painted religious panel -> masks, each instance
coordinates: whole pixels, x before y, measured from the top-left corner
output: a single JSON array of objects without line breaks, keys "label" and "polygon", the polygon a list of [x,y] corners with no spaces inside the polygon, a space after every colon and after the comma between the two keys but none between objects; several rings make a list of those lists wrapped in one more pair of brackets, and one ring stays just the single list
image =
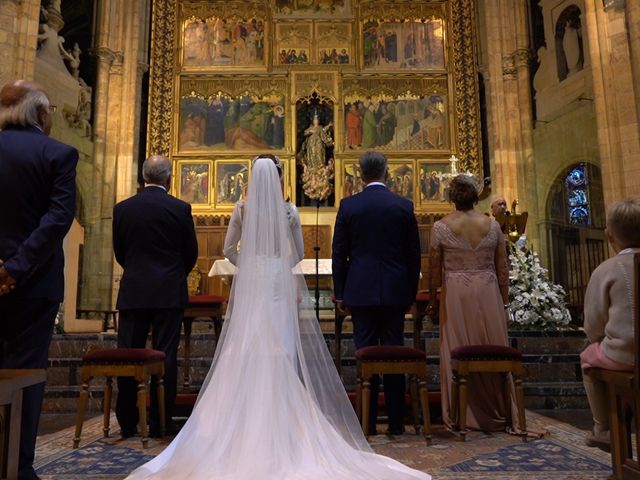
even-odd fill
[{"label": "painted religious panel", "polygon": [[215,160],[215,184],[214,188],[215,194],[215,207],[232,207],[238,200],[246,198],[250,171],[249,173],[250,164],[249,160]]},{"label": "painted religious panel", "polygon": [[312,23],[296,22],[277,24],[276,29],[277,46],[274,55],[274,64],[280,65],[311,64],[311,59],[312,27]]},{"label": "painted religious panel", "polygon": [[435,70],[443,70],[445,66],[445,60],[444,19],[436,17],[403,21],[399,20],[383,20],[371,19],[363,22],[362,29],[363,68],[370,70],[410,70],[414,69]]},{"label": "painted religious panel", "polygon": [[[389,190],[413,202],[414,198],[414,160],[401,161],[391,160],[388,163],[388,173],[387,186]],[[341,196],[345,198],[361,192],[364,188],[365,184],[361,178],[358,160],[347,160],[342,163],[342,173]]]},{"label": "painted religious panel", "polygon": [[315,24],[316,30],[316,38],[317,52],[316,63],[324,65],[349,65],[354,63],[352,44],[352,27],[351,23],[323,22],[319,22]]},{"label": "painted religious panel", "polygon": [[344,161],[342,164],[342,175],[341,198],[345,198],[363,191],[365,184],[361,177],[361,174],[358,161]]},{"label": "painted religious panel", "polygon": [[444,162],[418,162],[419,174],[418,184],[419,186],[419,199],[421,205],[428,203],[435,202],[440,203],[449,201],[449,196],[448,177],[451,177],[451,167],[450,163]]},{"label": "painted religious panel", "polygon": [[351,15],[351,0],[275,0],[275,15],[278,17],[303,17],[307,18],[312,17],[326,18],[341,17],[347,17]]},{"label": "painted religious panel", "polygon": [[450,146],[448,125],[447,98],[446,94],[436,93],[424,96],[401,94],[403,95],[376,95],[370,96],[361,94],[344,94],[344,129],[345,148],[350,149],[374,149],[404,151],[448,150]]},{"label": "painted religious panel", "polygon": [[243,94],[235,96],[218,91],[209,95],[195,92],[191,92],[183,96],[180,101],[178,148],[179,152],[216,151],[250,151],[279,150],[285,146],[285,110],[284,96],[278,94],[264,95]]},{"label": "painted religious panel", "polygon": [[254,15],[244,18],[236,15],[229,17],[217,16],[201,17],[193,16],[184,20],[184,27],[182,41],[182,65],[184,69],[201,69],[227,67],[235,69],[245,69],[266,68],[268,55],[266,46],[267,34],[267,24],[263,16]]},{"label": "painted religious panel", "polygon": [[389,190],[411,201],[414,201],[414,162],[411,160],[407,161],[388,161],[388,171],[387,186]]},{"label": "painted religious panel", "polygon": [[178,197],[184,201],[194,205],[210,205],[211,178],[211,163],[208,161],[178,162]]}]

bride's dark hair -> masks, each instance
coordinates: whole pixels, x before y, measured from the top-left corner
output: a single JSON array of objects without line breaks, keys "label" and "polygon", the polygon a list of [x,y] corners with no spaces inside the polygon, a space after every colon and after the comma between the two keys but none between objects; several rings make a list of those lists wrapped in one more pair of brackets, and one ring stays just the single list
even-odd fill
[{"label": "bride's dark hair", "polygon": [[283,173],[283,169],[282,164],[280,160],[276,155],[269,153],[264,153],[256,156],[253,160],[253,162],[260,158],[266,158],[272,160],[276,167],[278,171],[279,177],[281,177],[282,179]]}]

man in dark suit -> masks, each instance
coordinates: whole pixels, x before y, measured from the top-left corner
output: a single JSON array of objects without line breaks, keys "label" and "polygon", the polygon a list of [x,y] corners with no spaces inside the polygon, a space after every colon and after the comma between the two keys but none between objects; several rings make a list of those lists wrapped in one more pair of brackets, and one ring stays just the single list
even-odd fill
[{"label": "man in dark suit", "polygon": [[[48,364],[48,351],[60,302],[63,300],[64,280],[63,240],[74,218],[76,207],[76,186],[75,181],[78,153],[74,148],[49,138],[54,110],[46,93],[35,83],[19,80],[5,85],[0,92],[0,214],[0,369],[46,368]],[[19,480],[29,480],[38,478],[32,466],[45,383],[26,388],[23,394],[19,464]]]},{"label": "man in dark suit", "polygon": [[[376,152],[366,152],[360,159],[361,176],[366,185],[364,191],[341,201],[334,229],[332,262],[335,297],[339,308],[351,311],[354,328],[354,342],[357,349],[373,345],[404,345],[403,329],[405,313],[415,300],[420,272],[420,250],[418,229],[411,202],[389,191],[385,184],[387,176],[387,162],[385,156]],[[385,375],[383,380],[386,406],[389,418],[389,433],[400,435],[403,431],[404,375]],[[369,432],[376,432],[377,401],[379,381],[377,375],[372,381],[371,414],[369,420]]]},{"label": "man in dark suit", "polygon": [[[144,189],[136,195],[115,205],[113,219],[113,243],[116,259],[124,270],[120,284],[117,302],[119,313],[118,348],[144,348],[151,328],[153,348],[165,352],[165,406],[167,426],[170,426],[177,386],[177,354],[183,313],[188,301],[187,276],[194,266],[197,258],[197,243],[190,205],[168,194],[172,171],[170,159],[159,156],[152,156],[143,163]],[[138,421],[136,382],[131,378],[119,378],[116,411],[123,438],[135,435]],[[160,436],[159,417],[156,396],[153,394],[149,421],[151,436]]]}]

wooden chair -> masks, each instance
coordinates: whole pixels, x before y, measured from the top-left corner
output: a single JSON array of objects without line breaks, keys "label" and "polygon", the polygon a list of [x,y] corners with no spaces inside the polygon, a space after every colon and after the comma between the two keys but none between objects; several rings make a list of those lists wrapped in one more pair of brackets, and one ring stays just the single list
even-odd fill
[{"label": "wooden chair", "polygon": [[[633,311],[635,366],[633,372],[621,372],[595,368],[589,369],[586,373],[595,380],[606,383],[609,401],[610,415],[610,431],[613,479],[640,479],[640,380],[640,254],[635,253],[634,258],[634,313]],[[635,442],[631,440],[635,429]],[[633,451],[634,443],[635,443],[635,456]]]},{"label": "wooden chair", "polygon": [[338,309],[335,296],[332,296],[332,301],[334,305],[334,361],[339,375],[342,375],[342,333],[344,321],[348,315]]},{"label": "wooden chair", "polygon": [[160,351],[148,349],[117,348],[113,349],[92,351],[83,357],[81,371],[82,385],[77,416],[73,448],[78,448],[89,395],[89,382],[96,376],[106,376],[106,383],[104,389],[103,420],[103,430],[105,438],[109,436],[110,411],[113,377],[134,377],[138,384],[138,399],[137,404],[139,412],[139,430],[142,437],[143,448],[147,448],[148,443],[147,408],[147,384],[151,376],[157,376],[157,394],[161,437],[165,436],[164,368],[165,354]]},{"label": "wooden chair", "polygon": [[46,371],[42,369],[0,369],[0,479],[18,479],[19,456],[21,431],[21,419],[23,392],[26,387],[46,382]]},{"label": "wooden chair", "polygon": [[215,295],[194,295],[189,297],[189,304],[185,310],[183,319],[184,337],[184,375],[183,386],[187,391],[190,387],[191,344],[192,323],[197,318],[210,318],[213,322],[216,340],[219,340],[222,328],[222,308],[226,300],[224,297]]},{"label": "wooden chair", "polygon": [[379,374],[405,374],[412,375],[411,384],[411,396],[413,408],[413,416],[416,433],[419,433],[420,428],[418,402],[418,395],[422,409],[423,423],[422,421],[423,432],[428,446],[432,439],[427,386],[426,352],[409,347],[390,345],[365,347],[356,351],[357,371],[356,410],[362,426],[364,434],[368,435],[368,423],[370,403],[370,380],[372,376]]},{"label": "wooden chair", "polygon": [[[504,395],[508,422],[512,423],[510,403],[511,383],[509,373],[513,376],[515,385],[519,424],[522,431],[522,439],[526,442],[527,437],[524,398],[522,383],[522,376],[524,372],[521,352],[511,347],[496,345],[473,345],[455,348],[451,353],[452,369],[453,377],[451,407],[453,419],[456,425],[455,432],[461,436],[462,440],[466,441],[466,419],[468,394],[467,379],[470,374],[479,373],[502,373],[504,377]],[[482,392],[472,392],[476,394],[482,394]]]}]

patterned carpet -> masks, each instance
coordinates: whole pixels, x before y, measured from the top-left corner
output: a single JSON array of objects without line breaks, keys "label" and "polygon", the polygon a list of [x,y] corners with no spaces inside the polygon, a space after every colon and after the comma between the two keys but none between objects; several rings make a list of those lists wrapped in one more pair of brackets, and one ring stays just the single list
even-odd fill
[{"label": "patterned carpet", "polygon": [[[467,442],[463,443],[442,429],[437,430],[432,446],[427,447],[421,437],[409,434],[391,438],[381,435],[371,438],[371,444],[377,452],[394,458],[414,468],[430,473],[435,479],[511,480],[515,479],[576,480],[605,480],[611,473],[609,454],[584,446],[584,432],[567,424],[527,411],[529,429],[549,432],[545,437],[523,443],[519,438],[503,434],[488,434],[473,432],[467,435]],[[160,452],[168,443],[151,440],[147,450],[142,450],[139,439],[120,440],[117,426],[108,438],[103,438],[101,417],[85,421],[80,449],[72,450],[73,427],[40,437],[36,457],[37,472],[44,480],[109,479],[122,479],[131,471]],[[113,417],[111,425],[118,425]]]}]

